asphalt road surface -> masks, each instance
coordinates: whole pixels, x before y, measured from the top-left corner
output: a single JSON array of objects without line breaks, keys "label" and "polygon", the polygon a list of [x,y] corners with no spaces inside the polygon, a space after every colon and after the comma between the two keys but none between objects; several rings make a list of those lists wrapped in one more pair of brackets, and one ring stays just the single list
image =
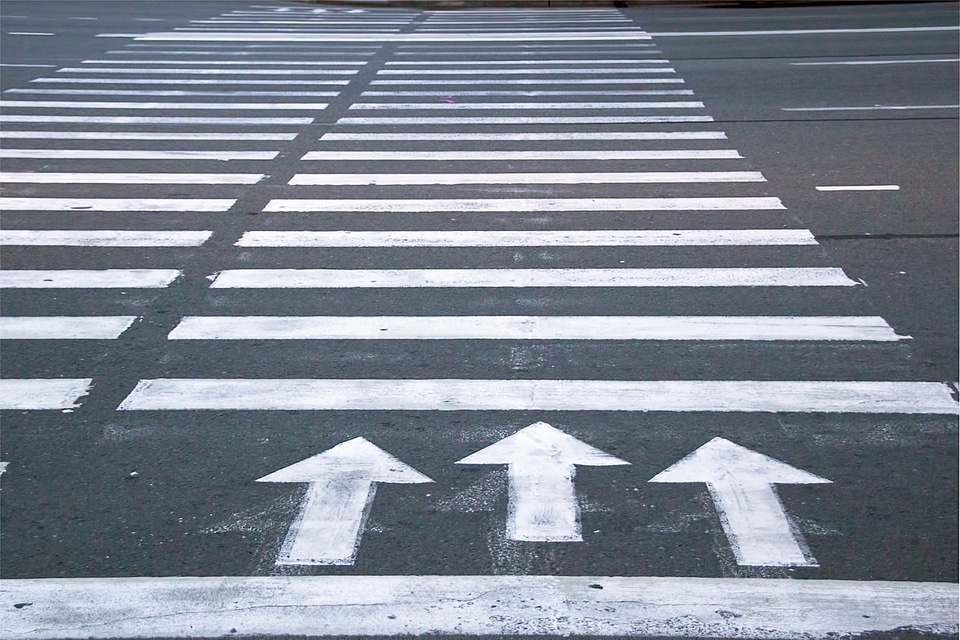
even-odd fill
[{"label": "asphalt road surface", "polygon": [[767,638],[956,636],[958,608],[958,19],[956,3],[738,7],[701,5],[449,11],[322,6],[278,1],[77,2],[4,0],[0,6],[2,210],[0,625],[8,638],[469,635],[534,635]]}]

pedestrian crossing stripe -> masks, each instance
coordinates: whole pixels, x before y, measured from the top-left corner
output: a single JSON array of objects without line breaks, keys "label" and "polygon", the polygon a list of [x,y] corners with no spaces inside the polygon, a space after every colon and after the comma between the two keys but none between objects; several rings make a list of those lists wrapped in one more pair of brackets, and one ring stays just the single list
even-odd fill
[{"label": "pedestrian crossing stripe", "polygon": [[120,230],[0,230],[0,246],[64,246],[87,247],[188,247],[201,246],[212,236],[212,231],[142,231]]},{"label": "pedestrian crossing stripe", "polygon": [[72,173],[50,172],[1,172],[0,182],[10,183],[53,184],[241,184],[246,185],[255,184],[264,178],[266,174],[228,174],[206,173]]},{"label": "pedestrian crossing stripe", "polygon": [[[647,160],[651,161],[674,160],[726,160],[743,159],[736,150],[690,149],[678,149],[676,150],[578,150],[556,151],[401,151],[347,151],[329,150],[309,151],[300,158],[305,161],[492,161],[506,160],[527,161],[539,160],[556,161],[583,160],[612,161]],[[566,199],[554,199],[558,202]]]},{"label": "pedestrian crossing stripe", "polygon": [[766,182],[761,172],[741,171],[714,171],[710,172],[668,172],[546,173],[423,173],[417,174],[395,173],[298,173],[287,183],[294,186],[303,185],[323,185],[334,186],[345,185],[368,186],[493,184],[649,184]]},{"label": "pedestrian crossing stripe", "polygon": [[137,320],[138,316],[91,316],[25,317],[3,316],[0,320],[0,339],[6,340],[13,339],[44,340],[55,339],[116,339]]},{"label": "pedestrian crossing stripe", "polygon": [[181,271],[174,269],[108,269],[104,270],[0,270],[0,288],[76,288],[89,289],[112,288],[165,288],[181,275]]},{"label": "pedestrian crossing stripe", "polygon": [[185,150],[126,150],[104,149],[0,149],[0,158],[13,159],[38,159],[55,158],[85,160],[186,160],[209,161],[267,161],[275,159],[280,153],[276,151],[207,151]]},{"label": "pedestrian crossing stripe", "polygon": [[19,410],[54,410],[72,409],[79,406],[78,402],[81,397],[87,394],[93,382],[91,378],[77,379],[8,379],[0,379],[0,409]]},{"label": "pedestrian crossing stripe", "polygon": [[226,212],[236,203],[236,199],[188,199],[184,198],[172,199],[128,198],[79,198],[5,197],[0,199],[0,210],[11,211],[62,211],[143,212],[173,211],[186,212]]},{"label": "pedestrian crossing stripe", "polygon": [[447,199],[443,198],[423,199],[272,199],[262,211],[270,213],[295,212],[369,212],[392,213],[449,212],[517,212],[602,211],[628,212],[637,211],[679,211],[780,210],[786,209],[778,197],[705,197],[701,198],[548,198]]}]

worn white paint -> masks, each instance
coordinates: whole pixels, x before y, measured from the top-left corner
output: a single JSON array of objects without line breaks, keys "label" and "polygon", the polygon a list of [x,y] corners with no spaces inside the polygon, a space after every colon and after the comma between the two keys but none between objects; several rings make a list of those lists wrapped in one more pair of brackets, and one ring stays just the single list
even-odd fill
[{"label": "worn white paint", "polygon": [[149,75],[153,74],[174,75],[243,75],[247,76],[256,75],[263,75],[273,77],[298,76],[324,76],[328,75],[339,76],[356,75],[360,70],[352,69],[312,69],[308,70],[286,69],[207,69],[185,68],[105,68],[81,67],[79,68],[60,68],[57,73],[81,73]]},{"label": "worn white paint", "polygon": [[0,149],[0,158],[34,159],[53,158],[99,160],[117,159],[128,160],[191,160],[222,161],[245,160],[259,161],[274,160],[280,153],[275,151],[198,151],[176,150],[130,150],[94,149]]},{"label": "worn white paint", "polygon": [[[420,635],[694,637],[808,640],[814,638],[854,636],[869,632],[914,629],[945,635],[958,633],[957,584],[947,583],[720,578],[511,575],[505,576],[326,576],[212,577],[170,577],[0,580],[0,606],[4,611],[4,636],[9,640],[35,640],[134,637],[201,638],[235,636],[403,636]],[[33,604],[15,610],[12,605],[26,602]]]},{"label": "worn white paint", "polygon": [[[165,32],[133,35],[133,40],[141,42],[162,41],[189,42],[373,42],[377,43],[390,42],[505,42],[558,41],[562,42],[608,40],[648,41],[652,38],[641,30],[610,31],[557,32],[498,32],[488,33],[476,32],[418,33],[308,32],[282,33],[274,31],[259,32],[251,31]],[[100,33],[98,37],[105,37],[109,35]]]},{"label": "worn white paint", "polygon": [[304,85],[316,88],[327,86],[341,86],[348,85],[352,80],[339,80],[330,78],[307,80],[273,80],[265,78],[247,79],[224,79],[204,78],[200,79],[186,78],[167,79],[163,78],[101,78],[79,77],[45,77],[31,80],[36,83],[54,83],[80,85],[107,84],[112,85],[212,85],[262,85],[267,86],[272,85],[289,86]]},{"label": "worn white paint", "polygon": [[294,133],[178,133],[152,132],[138,132],[128,131],[122,132],[100,131],[41,131],[5,130],[0,132],[0,138],[17,139],[72,139],[123,140],[180,140],[191,141],[200,140],[263,141],[286,141],[295,139],[298,134]]},{"label": "worn white paint", "polygon": [[0,320],[0,339],[33,339],[46,340],[69,339],[116,339],[137,320],[137,316],[99,316],[19,317],[3,316]]},{"label": "worn white paint", "polygon": [[154,96],[177,97],[192,97],[197,96],[230,98],[237,97],[336,97],[340,93],[336,91],[196,91],[172,90],[117,90],[95,89],[34,89],[8,89],[4,93],[39,95],[126,96]]},{"label": "worn white paint", "polygon": [[346,117],[339,119],[337,125],[430,125],[445,124],[464,125],[468,124],[489,125],[538,125],[542,124],[557,125],[580,124],[648,124],[671,123],[696,123],[713,122],[712,116],[665,116],[546,116],[518,117],[510,116],[470,117]]},{"label": "worn white paint", "polygon": [[12,183],[85,184],[255,184],[264,178],[264,174],[229,174],[207,173],[66,173],[44,172],[1,172],[0,182]]},{"label": "worn white paint", "polygon": [[503,410],[526,411],[670,411],[849,413],[958,414],[958,405],[948,385],[934,382],[689,380],[684,381],[408,379],[142,379],[117,409],[122,410],[363,410],[456,411]]},{"label": "worn white paint", "polygon": [[581,542],[582,538],[580,511],[574,483],[576,465],[589,466],[629,465],[629,463],[594,448],[546,423],[537,422],[457,462],[470,465],[508,465],[509,495],[506,535],[510,540],[546,542]]},{"label": "worn white paint", "polygon": [[56,198],[10,197],[0,199],[0,210],[11,211],[91,211],[114,212],[151,212],[166,211],[189,212],[224,212],[230,209],[237,200],[231,199],[188,199],[184,198],[172,199],[140,198]]},{"label": "worn white paint", "polygon": [[75,124],[176,124],[199,125],[304,125],[313,123],[313,118],[303,117],[286,117],[282,118],[266,117],[238,118],[218,117],[152,117],[130,116],[89,116],[31,115],[5,115],[0,115],[0,122],[56,124],[68,123]]},{"label": "worn white paint", "polygon": [[433,66],[447,65],[459,68],[473,66],[488,66],[492,64],[505,64],[526,66],[544,64],[566,65],[589,64],[611,65],[646,64],[669,64],[670,60],[662,59],[615,59],[601,60],[579,59],[515,59],[511,60],[444,60],[402,61],[392,60],[384,63],[385,67],[398,66]]},{"label": "worn white paint", "polygon": [[211,102],[109,102],[87,101],[40,101],[0,100],[0,107],[9,108],[26,108],[41,109],[45,108],[60,109],[137,110],[214,110],[221,111],[244,110],[261,110],[265,111],[284,110],[300,110],[305,111],[322,110],[327,107],[329,103],[265,103]]},{"label": "worn white paint", "polygon": [[781,111],[792,112],[822,112],[845,111],[897,111],[920,110],[934,110],[947,109],[952,110],[960,108],[960,104],[940,104],[938,105],[884,105],[862,106],[817,107],[789,108],[782,108]]},{"label": "worn white paint", "polygon": [[856,286],[857,282],[849,279],[840,268],[658,268],[641,269],[618,268],[614,269],[422,269],[388,270],[286,269],[238,269],[221,271],[211,284],[211,288],[328,288],[515,287],[680,287],[805,286]]},{"label": "worn white paint", "polygon": [[706,139],[723,140],[727,139],[725,133],[716,131],[646,132],[621,131],[615,132],[597,132],[570,131],[564,132],[476,133],[437,132],[433,133],[383,133],[330,132],[322,135],[320,139],[326,141],[443,141],[451,140],[462,141],[555,141],[578,140],[702,140]]},{"label": "worn white paint", "polygon": [[655,476],[648,482],[659,483],[707,483],[721,522],[738,564],[744,566],[818,566],[812,556],[804,553],[799,536],[791,526],[784,507],[774,489],[773,484],[810,484],[831,483],[831,481],[791,466],[738,445],[725,439],[716,437],[680,461]]},{"label": "worn white paint", "polygon": [[675,69],[669,67],[627,68],[596,67],[590,68],[526,68],[522,69],[508,68],[488,68],[482,69],[382,69],[377,71],[377,76],[423,76],[454,75],[459,76],[492,75],[496,76],[507,75],[571,75],[575,74],[596,75],[656,74],[670,74],[675,73]]},{"label": "worn white paint", "polygon": [[169,335],[172,340],[327,340],[337,339],[392,340],[528,339],[533,340],[824,340],[895,341],[910,337],[900,336],[880,317],[836,316],[791,317],[783,316],[185,316]]},{"label": "worn white paint", "polygon": [[[521,79],[513,78],[497,79],[496,86],[553,85],[637,85],[664,84],[684,84],[684,80],[680,78],[666,78],[662,77],[648,78],[614,78],[580,78],[576,79],[556,78]],[[405,78],[405,79],[374,79],[369,84],[373,86],[408,86],[419,87],[432,85],[445,87],[458,86],[490,85],[491,79],[434,78],[426,79]]]},{"label": "worn white paint", "polygon": [[353,565],[363,531],[375,493],[377,483],[429,483],[433,481],[363,438],[354,438],[327,451],[291,465],[257,480],[259,482],[308,483],[309,487],[298,518],[291,526],[276,564],[283,565]]},{"label": "worn white paint", "polygon": [[816,186],[816,190],[826,192],[853,191],[896,191],[900,189],[899,185],[834,185],[830,186]]},{"label": "worn white paint", "polygon": [[[244,65],[253,66],[309,66],[314,67],[319,63],[315,61],[298,61],[284,60],[274,61],[254,60],[232,61],[190,60],[178,60],[157,59],[153,60],[83,60],[80,64],[128,65],[132,64],[156,66],[173,65],[203,65],[232,66]],[[320,64],[325,64],[345,66],[364,66],[368,61],[325,60]]]},{"label": "worn white paint", "polygon": [[786,209],[777,197],[704,197],[700,198],[514,198],[478,199],[272,199],[262,211],[275,213],[292,212],[331,212],[335,211],[355,213],[364,212],[395,213],[448,212],[525,212],[592,211],[692,211],[773,210]]},{"label": "worn white paint", "polygon": [[816,245],[816,239],[808,229],[724,229],[710,230],[688,229],[664,230],[483,231],[476,230],[466,231],[247,231],[235,245],[247,247],[485,247],[508,246],[707,246]]},{"label": "worn white paint", "polygon": [[630,150],[572,150],[558,151],[536,150],[498,151],[345,151],[332,150],[312,151],[305,153],[301,160],[311,161],[477,161],[584,160],[613,161],[644,160],[660,161],[665,160],[718,160],[741,159],[742,157],[736,150],[712,149]]},{"label": "worn white paint", "polygon": [[0,230],[0,245],[29,246],[125,247],[185,247],[200,246],[210,238],[212,231],[140,231],[118,230]]},{"label": "worn white paint", "polygon": [[19,410],[45,410],[70,409],[78,407],[79,399],[87,394],[92,383],[92,379],[0,379],[0,409]]},{"label": "worn white paint", "polygon": [[370,186],[399,185],[450,185],[473,184],[631,184],[764,182],[765,178],[760,172],[742,171],[715,172],[657,172],[555,173],[420,173],[416,174],[402,173],[331,173],[319,174],[303,173],[297,174],[289,181],[289,185],[347,185]]},{"label": "worn white paint", "polygon": [[182,273],[175,269],[107,269],[105,270],[0,270],[0,288],[165,288]]},{"label": "worn white paint", "polygon": [[692,101],[602,102],[514,102],[510,103],[500,102],[447,102],[374,102],[354,103],[348,108],[353,111],[360,110],[442,110],[447,111],[470,110],[536,110],[569,109],[598,110],[605,109],[697,109],[705,107],[702,102]]}]

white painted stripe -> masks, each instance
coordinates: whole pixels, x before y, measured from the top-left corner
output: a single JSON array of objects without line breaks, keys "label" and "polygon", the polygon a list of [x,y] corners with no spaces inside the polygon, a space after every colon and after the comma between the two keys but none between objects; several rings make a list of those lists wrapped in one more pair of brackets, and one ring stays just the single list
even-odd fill
[{"label": "white painted stripe", "polygon": [[56,410],[71,409],[79,406],[79,399],[87,394],[92,383],[92,379],[0,379],[0,409],[17,410]]},{"label": "white painted stripe", "polygon": [[55,68],[57,65],[39,64],[18,64],[4,63],[0,63],[0,67],[7,67],[30,68]]},{"label": "white painted stripe", "polygon": [[230,111],[235,110],[262,110],[266,111],[281,110],[321,110],[327,107],[329,103],[246,103],[224,102],[213,103],[197,102],[186,103],[176,102],[108,102],[66,101],[34,101],[0,100],[0,107],[15,108],[95,109],[110,110],[142,109],[157,110],[169,109],[208,110]]},{"label": "white painted stripe", "polygon": [[42,183],[71,184],[255,184],[264,178],[264,174],[218,174],[196,173],[50,173],[4,172],[0,174],[0,182],[37,184]]},{"label": "white painted stripe", "polygon": [[469,69],[382,69],[377,71],[377,76],[420,76],[453,75],[459,76],[468,75],[535,75],[610,74],[615,75],[638,74],[666,74],[675,73],[675,69],[662,67],[652,68],[626,68],[622,69],[605,67],[599,68],[542,68],[526,69],[503,68]]},{"label": "white painted stripe", "polygon": [[0,230],[0,245],[12,246],[68,246],[91,247],[184,247],[201,246],[212,236],[212,231],[140,231],[118,230],[10,230]]},{"label": "white painted stripe", "polygon": [[[229,61],[194,60],[83,60],[81,64],[128,65],[132,64],[143,65],[206,65],[229,66],[245,65],[254,66],[316,66],[318,61],[263,61],[259,60]],[[320,64],[326,64],[344,66],[361,66],[366,65],[368,61],[325,60]]]},{"label": "white painted stripe", "polygon": [[669,102],[537,102],[485,103],[358,103],[351,104],[349,110],[529,110],[554,109],[681,109],[704,108],[704,103],[695,101],[673,101]]},{"label": "white painted stripe", "polygon": [[546,141],[587,140],[723,140],[728,139],[725,133],[717,131],[639,132],[630,131],[604,132],[570,131],[564,132],[472,133],[435,132],[427,133],[380,133],[331,132],[323,134],[320,139],[326,141],[444,141],[448,140],[479,141]]},{"label": "white painted stripe", "polygon": [[585,198],[515,199],[511,198],[493,199],[341,199],[273,199],[265,206],[263,212],[326,212],[330,211],[396,213],[443,212],[501,212],[586,211],[677,211],[774,210],[785,209],[778,197],[744,197],[706,198]]},{"label": "white painted stripe", "polygon": [[648,34],[651,38],[656,37],[698,37],[715,36],[719,37],[746,36],[807,35],[854,34],[881,33],[917,33],[958,31],[960,27],[954,26],[945,26],[943,27],[912,27],[825,29],[785,30],[757,30],[735,31],[698,31],[676,32],[652,32]]},{"label": "white painted stripe", "polygon": [[175,269],[108,269],[106,270],[0,270],[0,288],[165,288],[180,275],[180,271]]},{"label": "white painted stripe", "polygon": [[87,73],[110,74],[121,74],[204,75],[249,75],[286,76],[308,75],[313,76],[333,75],[337,76],[356,75],[360,70],[352,69],[320,69],[302,70],[280,69],[207,69],[185,68],[165,68],[161,69],[151,68],[108,68],[78,67],[80,68],[60,68],[57,73]]},{"label": "white painted stripe", "polygon": [[663,411],[946,414],[958,414],[958,405],[946,383],[843,381],[662,380],[646,381],[597,380],[363,379],[156,379],[140,381],[117,410],[361,410],[446,411],[508,410],[519,411]]},{"label": "white painted stripe", "polygon": [[681,160],[728,159],[739,159],[743,157],[735,150],[683,149],[675,150],[621,150],[513,151],[314,151],[306,153],[301,159],[307,161],[448,161],[452,160],[475,161],[519,160]]},{"label": "white painted stripe", "polygon": [[544,576],[345,576],[81,578],[0,580],[1,605],[10,612],[15,604],[32,603],[6,616],[5,633],[8,640],[137,637],[197,638],[226,636],[345,636],[476,635],[623,636],[765,638],[823,638],[912,629],[943,635],[957,634],[957,584],[951,583],[845,581],[733,578]]},{"label": "white painted stripe", "polygon": [[110,96],[158,96],[179,97],[198,96],[221,97],[336,97],[340,93],[336,91],[189,91],[167,90],[110,90],[92,89],[88,90],[76,89],[29,89],[10,89],[3,92],[6,93],[40,95],[87,95]]},{"label": "white painted stripe", "polygon": [[384,62],[385,66],[428,66],[451,65],[456,67],[473,66],[487,66],[491,64],[532,65],[547,64],[565,65],[592,64],[609,65],[632,64],[670,64],[670,60],[662,59],[614,59],[600,60],[578,59],[550,59],[518,60],[470,60],[466,61],[456,60],[391,61]]},{"label": "white painted stripe", "polygon": [[216,140],[247,141],[285,141],[294,140],[298,134],[294,133],[183,133],[141,132],[127,131],[123,132],[97,131],[22,131],[2,130],[0,134],[0,138],[17,139],[91,139],[134,140]]},{"label": "white painted stripe", "polygon": [[[519,85],[589,85],[593,84],[606,85],[612,85],[616,84],[629,85],[667,84],[683,84],[684,80],[680,78],[581,78],[574,79],[554,78],[522,79],[501,79],[497,78],[496,86]],[[445,86],[490,85],[491,80],[485,79],[466,80],[462,79],[440,79],[436,78],[426,79],[407,78],[402,80],[380,79],[371,81],[369,85],[378,86],[415,86],[434,85]]]},{"label": "white painted stripe", "polygon": [[897,341],[908,336],[898,336],[881,317],[699,316],[450,316],[390,317],[322,316],[300,317],[281,316],[207,317],[188,316],[168,335],[171,340],[328,340],[344,339],[375,340],[457,340],[462,339],[597,340],[826,340]]},{"label": "white painted stripe", "polygon": [[890,60],[870,60],[848,61],[812,62],[791,62],[791,66],[840,66],[883,65],[906,64],[941,63],[949,63],[960,62],[960,58],[940,58],[938,59],[912,59]]},{"label": "white painted stripe", "polygon": [[49,158],[105,160],[110,159],[141,160],[209,160],[213,161],[250,160],[262,161],[275,159],[280,152],[270,151],[193,151],[168,150],[154,151],[149,150],[73,149],[0,149],[0,158],[36,159]]},{"label": "white painted stripe", "polygon": [[[308,32],[290,33],[245,31],[195,32],[163,32],[144,34],[129,34],[122,37],[131,37],[137,42],[158,41],[170,41],[183,42],[192,41],[223,42],[374,42],[378,43],[393,42],[504,42],[559,41],[564,42],[606,40],[614,41],[633,40],[648,41],[652,38],[642,31],[627,31],[543,32],[504,32],[482,33],[473,32],[425,33],[370,33],[332,32],[328,33]],[[99,34],[98,37],[106,37],[114,34]]]},{"label": "white painted stripe", "polygon": [[116,339],[137,320],[137,316],[99,316],[75,317],[0,317],[0,339]]},{"label": "white painted stripe", "polygon": [[448,185],[471,184],[631,184],[765,182],[761,172],[740,172],[657,172],[585,173],[502,173],[412,174],[297,174],[289,181],[289,185],[354,185],[373,186],[396,185]]},{"label": "white painted stripe", "polygon": [[[501,96],[538,97],[549,96],[598,96],[596,91],[559,90],[553,91],[543,91],[539,90],[527,91],[504,91],[500,90],[488,91],[443,91],[432,90],[428,91],[365,91],[361,92],[361,97],[437,97],[451,99],[455,97],[478,97]],[[694,95],[693,90],[682,89],[678,90],[638,90],[604,91],[602,96],[642,96],[665,95]]]},{"label": "white painted stripe", "polygon": [[210,288],[451,288],[488,287],[492,288],[547,287],[659,287],[856,286],[857,282],[850,279],[839,268],[680,268],[638,269],[618,268],[614,269],[415,269],[393,270],[279,269],[249,269],[225,270],[216,275]]},{"label": "white painted stripe", "polygon": [[883,111],[890,110],[894,111],[915,110],[959,109],[960,105],[956,104],[948,105],[911,105],[889,106],[878,105],[870,106],[848,107],[815,107],[793,108],[782,108],[781,111],[794,112],[820,112],[843,111]]},{"label": "white painted stripe", "polygon": [[900,189],[899,185],[837,185],[833,186],[816,186],[816,190],[825,192],[840,191],[896,191]]},{"label": "white painted stripe", "polygon": [[[544,124],[640,124],[663,123],[696,123],[713,122],[713,117],[700,115],[665,116],[597,116],[559,117],[555,116],[545,117],[345,117],[338,120],[337,125],[429,125],[452,124],[457,125],[474,124],[521,125]],[[1,123],[4,116],[0,116]]]},{"label": "white painted stripe", "polygon": [[43,115],[39,116],[23,115],[0,115],[0,122],[22,122],[50,124],[57,123],[127,124],[151,124],[224,125],[304,125],[313,123],[313,118],[306,117],[272,118],[265,117],[239,118],[204,117],[148,117],[126,116],[65,116]]},{"label": "white painted stripe", "polygon": [[20,32],[10,31],[12,32],[7,32],[7,35],[34,36],[53,36],[55,33],[47,32]]},{"label": "white painted stripe", "polygon": [[241,79],[214,79],[210,78],[196,79],[181,78],[173,79],[152,78],[146,79],[134,78],[51,77],[53,78],[38,78],[30,81],[37,83],[53,83],[83,85],[98,84],[123,85],[230,85],[274,85],[291,86],[304,85],[315,87],[348,85],[351,81],[330,79],[299,80]]},{"label": "white painted stripe", "polygon": [[[813,245],[818,244],[810,231],[802,229],[690,230],[662,230],[478,231],[247,231],[235,245],[246,247],[486,247],[501,246],[748,246]],[[0,239],[6,233],[25,233],[0,231]]]},{"label": "white painted stripe", "polygon": [[116,212],[149,212],[168,211],[191,212],[224,212],[230,209],[237,200],[231,199],[162,199],[138,198],[33,198],[29,197],[19,198],[0,198],[0,210],[11,211],[93,211]]}]

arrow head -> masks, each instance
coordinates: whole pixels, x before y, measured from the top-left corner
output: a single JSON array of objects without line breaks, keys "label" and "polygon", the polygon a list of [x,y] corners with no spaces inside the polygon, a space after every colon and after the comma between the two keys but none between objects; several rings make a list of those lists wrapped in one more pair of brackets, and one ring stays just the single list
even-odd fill
[{"label": "arrow head", "polygon": [[543,422],[537,422],[457,462],[456,464],[514,464],[519,462],[553,464],[561,463],[568,465],[601,466],[628,465],[629,463],[597,449]]},{"label": "arrow head", "polygon": [[432,480],[371,443],[362,437],[358,437],[338,445],[324,452],[301,461],[260,478],[256,482],[310,483],[322,477],[344,473],[360,471],[370,474],[370,481],[377,482],[402,484],[417,483],[430,483]]},{"label": "arrow head", "polygon": [[648,482],[661,483],[705,483],[710,484],[722,481],[758,481],[768,484],[804,484],[831,483],[831,481],[794,467],[736,444],[723,438],[716,437],[653,478]]}]

